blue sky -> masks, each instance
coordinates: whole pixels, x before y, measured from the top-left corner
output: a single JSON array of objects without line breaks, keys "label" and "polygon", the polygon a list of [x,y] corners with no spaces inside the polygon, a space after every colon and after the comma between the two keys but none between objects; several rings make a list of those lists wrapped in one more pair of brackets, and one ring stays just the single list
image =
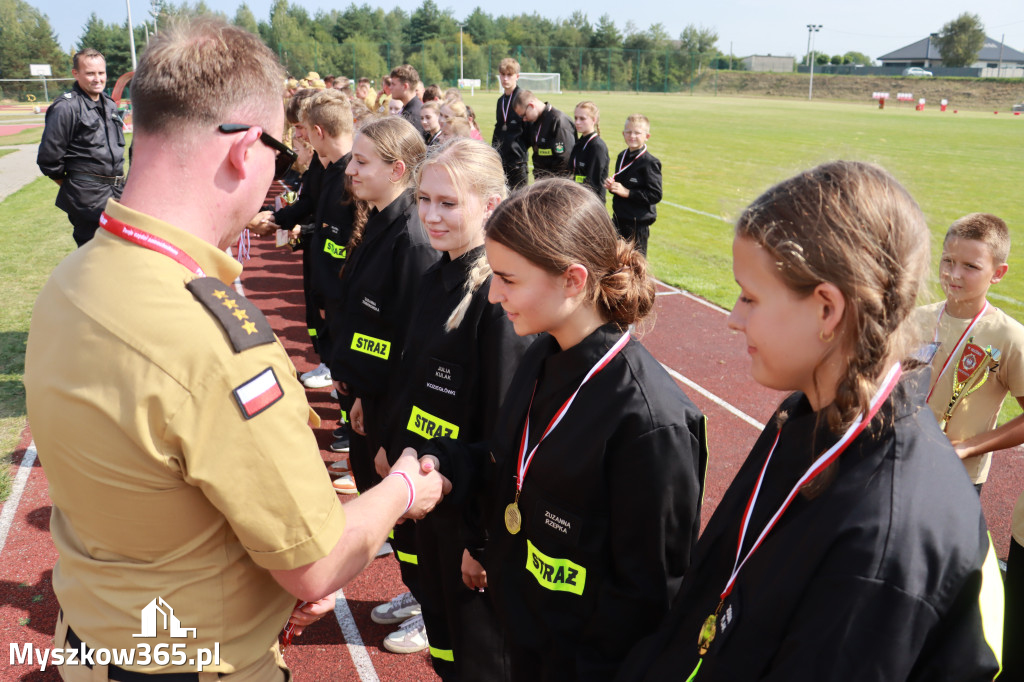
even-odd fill
[{"label": "blue sky", "polygon": [[[988,35],[998,41],[1003,33],[1007,45],[1024,52],[1024,3],[1020,0],[991,0],[978,10],[962,0],[934,0],[924,3],[860,0],[856,2],[822,2],[818,0],[719,0],[715,2],[666,2],[662,0],[633,0],[628,4],[606,0],[595,0],[589,3],[552,3],[542,0],[523,0],[516,4],[485,3],[478,0],[435,0],[441,8],[451,9],[458,20],[467,17],[477,5],[494,14],[536,13],[555,19],[567,16],[577,8],[586,13],[592,23],[607,12],[621,30],[629,20],[642,30],[660,21],[674,38],[690,23],[717,30],[719,49],[739,55],[765,54],[801,56],[807,51],[808,23],[824,25],[815,38],[815,50],[832,54],[856,50],[874,58],[922,38],[966,10],[980,14]],[[120,0],[86,3],[79,0],[27,0],[48,16],[62,46],[69,47],[77,40],[90,13],[94,10],[105,21],[122,23],[127,16],[126,3]],[[344,8],[351,0],[291,0],[314,14],[320,9]],[[207,6],[233,16],[241,0],[206,0]],[[389,10],[397,6],[409,13],[421,4],[421,0],[406,0],[383,4],[368,0],[368,4]],[[259,20],[268,20],[271,0],[248,0],[249,7]],[[149,0],[132,0],[132,14],[135,25],[148,17]]]}]

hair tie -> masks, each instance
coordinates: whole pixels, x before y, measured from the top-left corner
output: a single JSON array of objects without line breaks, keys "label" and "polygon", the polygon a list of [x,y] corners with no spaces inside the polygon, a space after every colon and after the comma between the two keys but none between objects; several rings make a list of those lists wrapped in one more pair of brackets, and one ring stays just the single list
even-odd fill
[{"label": "hair tie", "polygon": [[627,266],[621,265],[619,268],[602,276],[602,281],[608,278],[612,277],[625,271]]}]

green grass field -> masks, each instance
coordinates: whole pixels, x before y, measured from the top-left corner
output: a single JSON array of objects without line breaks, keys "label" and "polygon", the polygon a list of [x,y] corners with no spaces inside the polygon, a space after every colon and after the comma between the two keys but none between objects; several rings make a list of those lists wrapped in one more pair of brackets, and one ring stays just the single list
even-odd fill
[{"label": "green grass field", "polygon": [[[602,110],[602,131],[613,158],[624,146],[620,132],[626,115],[641,111],[652,120],[651,152],[663,161],[665,198],[651,237],[650,256],[655,275],[731,309],[738,290],[733,281],[731,267],[732,219],[768,186],[806,168],[837,157],[879,163],[895,174],[919,201],[932,229],[934,263],[946,228],[958,216],[975,211],[995,212],[1008,222],[1015,240],[1009,275],[993,289],[993,302],[1015,317],[1024,321],[1024,204],[1019,199],[1021,173],[1018,153],[1024,138],[1024,116],[928,110],[922,113],[892,105],[881,111],[869,104],[668,95],[594,94],[561,94],[550,98],[553,104],[570,115],[576,102],[592,98]],[[0,311],[0,453],[10,453],[25,422],[24,394],[21,385],[24,349],[32,303],[51,269],[74,247],[65,215],[52,206],[56,187],[42,178],[0,204],[0,283],[7,301]],[[497,94],[482,92],[465,100],[474,108],[485,137],[490,138]],[[39,142],[40,128],[0,139],[0,144]],[[1003,419],[1020,412],[1015,405],[1004,407]],[[714,218],[684,210],[671,203],[720,217]]]}]

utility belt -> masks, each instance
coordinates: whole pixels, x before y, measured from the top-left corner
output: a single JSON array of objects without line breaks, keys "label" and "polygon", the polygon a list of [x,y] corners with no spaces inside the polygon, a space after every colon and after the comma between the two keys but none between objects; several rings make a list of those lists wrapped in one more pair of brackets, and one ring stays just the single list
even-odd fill
[{"label": "utility belt", "polygon": [[[195,672],[155,673],[146,673],[127,670],[111,663],[106,666],[108,679],[120,682],[200,682],[200,674]],[[74,649],[80,649],[84,643],[68,625],[66,635],[65,646]],[[85,666],[92,669],[94,665],[86,661]],[[207,678],[212,673],[203,673]]]},{"label": "utility belt", "polygon": [[125,176],[106,176],[83,172],[75,171],[71,171],[66,174],[67,179],[78,179],[91,181],[110,186],[121,187],[125,184]]}]

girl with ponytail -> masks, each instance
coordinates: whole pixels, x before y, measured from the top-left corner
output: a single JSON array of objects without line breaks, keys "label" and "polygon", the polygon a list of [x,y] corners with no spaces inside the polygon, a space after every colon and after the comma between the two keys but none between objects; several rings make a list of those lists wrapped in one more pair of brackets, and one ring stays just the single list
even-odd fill
[{"label": "girl with ponytail", "polygon": [[908,322],[927,272],[930,235],[922,213],[905,189],[883,169],[869,164],[838,161],[818,166],[772,187],[746,209],[737,223],[733,245],[734,271],[741,294],[729,318],[729,328],[744,334],[755,381],[770,388],[790,392],[740,468],[702,535],[674,606],[656,634],[640,644],[621,667],[619,680],[991,680],[998,673],[1003,587],[977,496],[954,451],[925,404],[929,373],[907,354],[914,349]]},{"label": "girl with ponytail", "polygon": [[704,418],[650,353],[628,331],[652,311],[655,292],[643,256],[617,237],[608,213],[592,191],[564,178],[540,181],[498,205],[487,224],[485,248],[492,271],[489,301],[500,304],[518,335],[540,334],[526,351],[510,384],[493,431],[485,443],[469,445],[459,439],[437,438],[421,449],[454,484],[448,505],[478,488],[481,478],[492,482],[488,505],[487,583],[504,631],[513,680],[609,680],[632,644],[652,629],[666,612],[687,567],[699,527],[699,512],[707,453]]},{"label": "girl with ponytail", "polygon": [[[518,337],[499,305],[487,302],[491,271],[484,252],[484,222],[507,195],[500,157],[489,145],[463,137],[430,148],[415,174],[418,215],[432,246],[442,257],[418,282],[416,297],[408,324],[407,343],[391,392],[395,397],[388,421],[389,438],[376,455],[377,472],[386,475],[405,447],[418,448],[435,436],[446,435],[461,442],[479,442],[490,436],[505,390],[530,339]],[[444,680],[504,681],[502,639],[486,589],[488,577],[482,565],[485,532],[479,519],[478,506],[487,499],[476,489],[460,504],[450,504],[415,525],[415,550],[419,579],[418,597],[435,672]]]}]

